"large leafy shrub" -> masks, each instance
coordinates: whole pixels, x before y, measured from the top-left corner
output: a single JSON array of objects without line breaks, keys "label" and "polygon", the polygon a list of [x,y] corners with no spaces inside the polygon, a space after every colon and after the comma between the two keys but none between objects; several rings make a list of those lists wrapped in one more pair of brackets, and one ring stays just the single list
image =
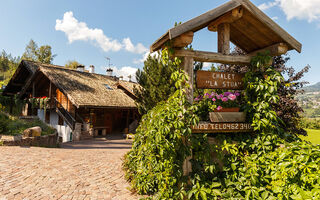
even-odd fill
[{"label": "large leafy shrub", "polygon": [[7,116],[0,113],[0,134],[3,133],[7,132],[8,128],[8,126],[9,118]]},{"label": "large leafy shrub", "polygon": [[185,158],[191,154],[187,144],[191,135],[191,125],[197,123],[197,118],[192,113],[192,109],[186,100],[185,93],[185,88],[187,79],[184,73],[177,72],[172,75],[177,80],[175,85],[178,89],[168,100],[160,103],[154,108],[144,115],[138,128],[135,137],[132,150],[126,155],[125,168],[127,172],[127,178],[131,181],[133,186],[139,193],[146,194],[153,194],[158,192],[159,198],[164,199],[171,198],[179,194],[176,193],[182,188],[181,183],[185,182],[183,175],[182,164]]},{"label": "large leafy shrub", "polygon": [[[249,69],[245,78],[246,108],[248,119],[254,128],[254,132],[250,133],[206,134],[191,134],[190,126],[198,122],[198,117],[194,115],[202,104],[188,105],[183,88],[186,78],[180,73],[176,73],[176,83],[178,90],[168,100],[161,103],[151,110],[143,117],[135,138],[132,149],[126,156],[124,166],[126,170],[126,177],[131,181],[133,188],[141,194],[153,194],[155,199],[298,199],[320,199],[320,146],[315,146],[307,142],[302,141],[292,132],[288,132],[284,129],[282,118],[278,116],[272,105],[279,103],[279,95],[278,91],[283,81],[283,77],[275,67],[267,65],[269,57],[261,55],[252,60],[253,67]],[[183,176],[182,163],[192,151],[192,172],[187,176]]]}]

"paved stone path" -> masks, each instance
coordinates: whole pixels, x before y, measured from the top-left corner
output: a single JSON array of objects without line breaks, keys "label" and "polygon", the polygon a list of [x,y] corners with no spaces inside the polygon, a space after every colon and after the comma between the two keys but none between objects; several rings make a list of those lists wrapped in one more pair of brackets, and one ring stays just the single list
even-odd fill
[{"label": "paved stone path", "polygon": [[129,184],[125,181],[123,172],[121,168],[123,155],[132,147],[129,141],[117,139],[109,140],[100,138],[89,141],[84,141],[66,144],[61,148],[18,147],[0,147],[0,200],[25,199],[23,200],[50,199],[64,199],[68,200],[75,199],[87,199],[122,200],[139,199],[139,196],[133,194],[128,190]]}]

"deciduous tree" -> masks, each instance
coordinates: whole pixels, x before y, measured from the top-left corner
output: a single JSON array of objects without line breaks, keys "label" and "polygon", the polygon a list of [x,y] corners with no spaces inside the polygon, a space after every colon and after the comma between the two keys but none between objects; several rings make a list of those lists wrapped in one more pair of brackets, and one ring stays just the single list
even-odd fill
[{"label": "deciduous tree", "polygon": [[83,65],[75,60],[70,60],[66,62],[68,63],[65,64],[65,67],[71,69],[76,69],[79,65]]},{"label": "deciduous tree", "polygon": [[56,54],[52,54],[52,49],[50,45],[45,45],[38,47],[37,43],[33,40],[31,39],[27,46],[26,45],[25,51],[22,56],[22,59],[30,60],[39,62],[47,64],[51,64]]}]

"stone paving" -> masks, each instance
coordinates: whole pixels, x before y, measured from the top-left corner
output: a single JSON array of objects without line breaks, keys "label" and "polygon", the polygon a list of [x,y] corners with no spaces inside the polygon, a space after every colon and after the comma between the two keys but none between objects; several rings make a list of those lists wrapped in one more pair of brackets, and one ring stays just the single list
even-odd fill
[{"label": "stone paving", "polygon": [[75,199],[93,199],[116,200],[124,200],[139,199],[139,196],[133,194],[128,190],[129,185],[124,178],[124,173],[121,167],[123,155],[131,149],[131,142],[120,139],[105,139],[102,138],[98,139],[65,144],[62,148],[17,147],[0,147],[0,200],[25,199],[23,200],[52,199],[64,199],[68,200]]}]

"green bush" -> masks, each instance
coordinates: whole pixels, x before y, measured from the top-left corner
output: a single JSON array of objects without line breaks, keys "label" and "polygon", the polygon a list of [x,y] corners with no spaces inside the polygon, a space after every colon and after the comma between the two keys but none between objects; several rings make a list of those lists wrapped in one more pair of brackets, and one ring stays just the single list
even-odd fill
[{"label": "green bush", "polygon": [[9,119],[6,115],[0,114],[0,134],[1,134],[5,133],[8,129],[8,123]]},{"label": "green bush", "polygon": [[181,183],[185,182],[183,175],[182,164],[186,156],[190,155],[190,150],[186,145],[189,140],[191,134],[191,130],[190,126],[197,123],[197,118],[192,113],[192,108],[189,107],[185,97],[185,92],[182,86],[186,85],[186,76],[182,73],[175,73],[173,76],[178,79],[175,86],[179,88],[167,101],[159,103],[156,107],[144,115],[138,128],[135,137],[132,150],[126,156],[126,160],[124,164],[127,173],[126,176],[131,181],[134,188],[141,194],[153,194],[158,192],[159,198],[164,199],[168,199],[174,196],[181,195],[176,193],[181,187]]},{"label": "green bush", "polygon": [[316,129],[319,130],[320,128],[320,120],[316,119],[304,118],[302,118],[300,122],[301,129],[302,128],[312,129]]},{"label": "green bush", "polygon": [[55,131],[55,129],[45,124],[45,123],[38,119],[28,120],[24,120],[18,119],[18,117],[11,116],[9,117],[4,114],[0,112],[0,134],[11,135],[17,135],[22,134],[25,129],[36,126],[40,126],[42,130],[42,135],[44,135],[53,134]]},{"label": "green bush", "polygon": [[221,185],[217,188],[223,199],[320,199],[320,146],[315,146],[307,142],[297,140],[296,142],[287,142],[275,134],[263,135],[245,135],[235,134],[227,135],[220,134],[215,136],[215,144],[209,144],[206,135],[202,136],[197,136],[193,151],[193,173],[192,178],[199,186],[204,187],[202,197],[190,196],[194,199],[206,199],[205,196],[209,199],[213,198],[212,193],[212,188],[208,187],[213,183]]},{"label": "green bush", "polygon": [[[255,131],[251,133],[205,134],[191,134],[190,126],[198,124],[198,118],[195,114],[201,105],[191,105],[186,102],[185,93],[183,89],[186,78],[182,73],[175,73],[176,85],[178,89],[167,101],[161,103],[144,115],[137,130],[131,151],[126,155],[124,165],[126,176],[131,182],[134,190],[141,194],[152,194],[154,199],[300,199],[320,199],[320,146],[315,146],[310,143],[302,141],[293,133],[286,133],[283,129],[279,128],[282,122],[271,108],[270,103],[277,103],[278,99],[277,90],[282,79],[281,74],[277,72],[271,67],[265,66],[268,57],[259,56],[253,62],[254,66],[246,76],[246,96],[248,121],[252,122]],[[185,159],[192,152],[193,156],[191,160],[192,166],[192,173],[184,177],[182,166]],[[214,141],[209,143],[209,137]]]}]

